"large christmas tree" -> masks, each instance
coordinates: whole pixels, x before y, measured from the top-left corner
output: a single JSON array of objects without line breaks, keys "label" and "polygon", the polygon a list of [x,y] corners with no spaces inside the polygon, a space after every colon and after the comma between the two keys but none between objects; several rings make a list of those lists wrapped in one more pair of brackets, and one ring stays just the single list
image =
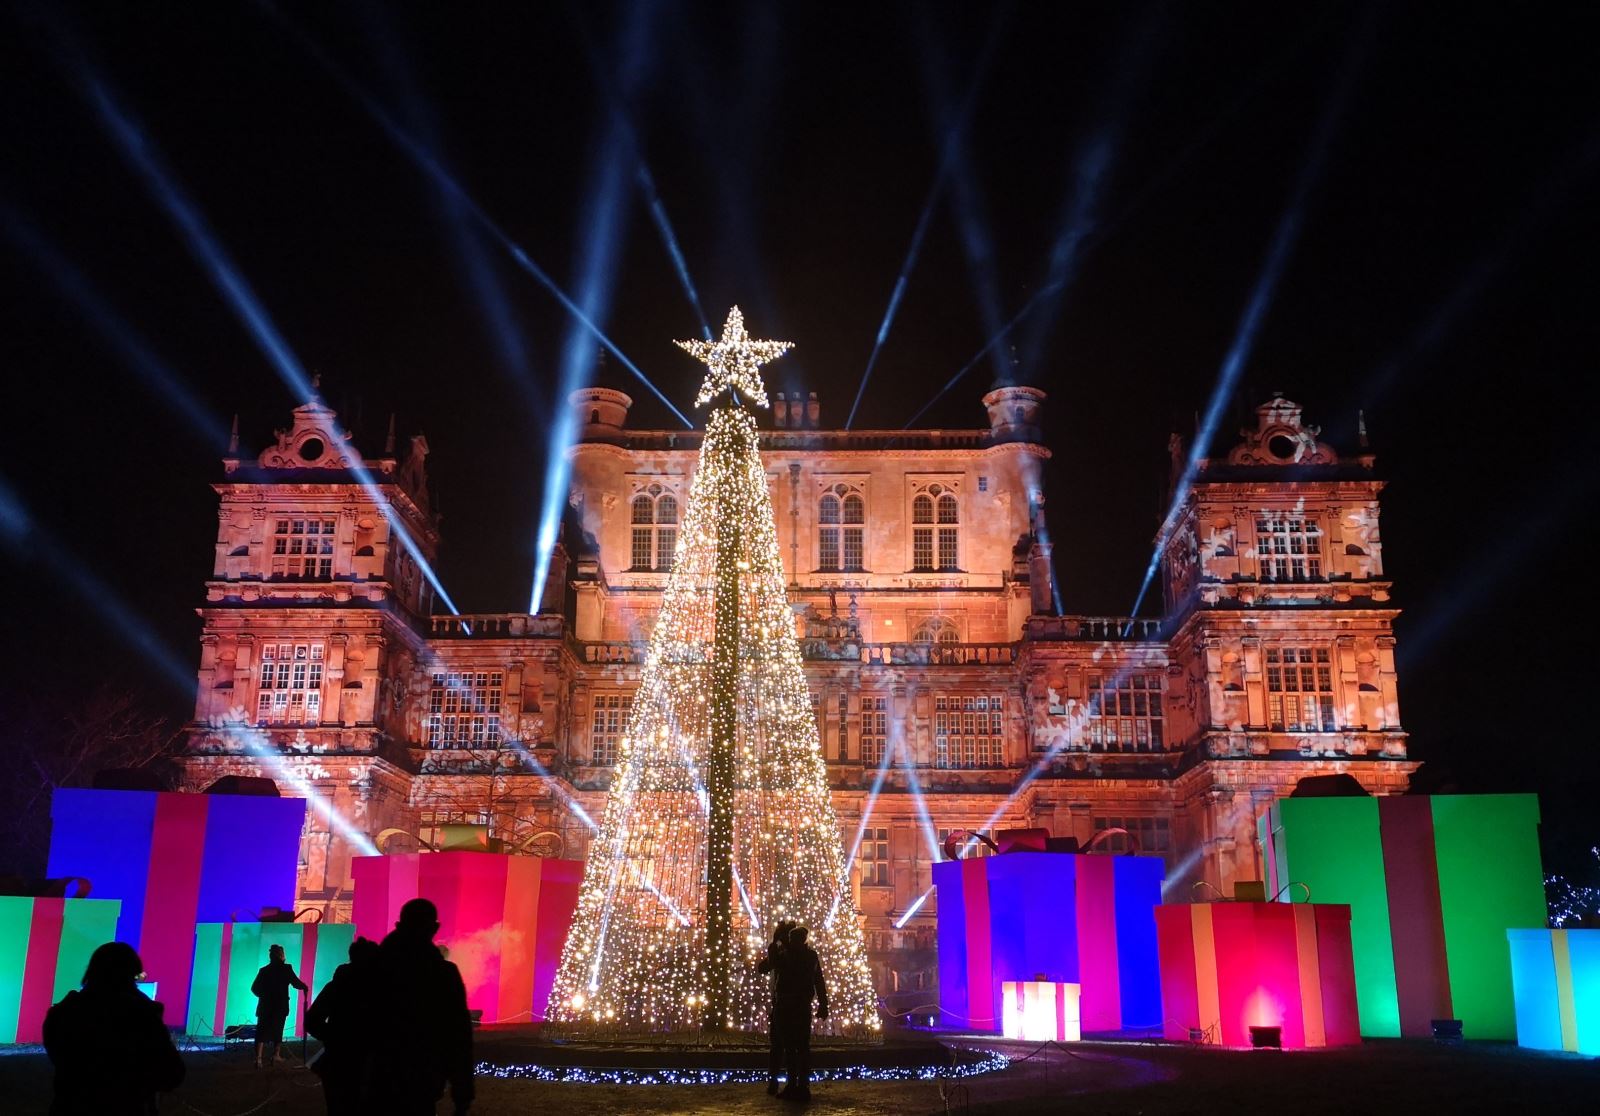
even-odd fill
[{"label": "large christmas tree", "polygon": [[555,1021],[652,1030],[765,1029],[769,982],[754,969],[778,920],[793,919],[808,926],[830,987],[831,1019],[844,1030],[876,1030],[879,1020],[791,610],[786,595],[771,501],[753,416],[744,404],[768,405],[757,368],[788,350],[789,343],[749,340],[738,308],[731,310],[721,340],[677,342],[710,368],[696,405],[713,404],[675,555],[636,694],[600,831],[591,845],[579,901],[552,994],[548,1016]]}]

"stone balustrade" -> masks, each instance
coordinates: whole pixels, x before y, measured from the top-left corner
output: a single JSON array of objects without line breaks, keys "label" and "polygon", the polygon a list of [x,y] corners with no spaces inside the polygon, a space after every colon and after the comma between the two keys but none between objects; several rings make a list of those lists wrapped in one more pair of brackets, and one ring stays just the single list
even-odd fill
[{"label": "stone balustrade", "polygon": [[430,635],[434,638],[470,638],[493,639],[520,638],[560,638],[563,631],[563,618],[558,615],[533,615],[522,613],[495,613],[487,614],[438,615],[430,618]]}]

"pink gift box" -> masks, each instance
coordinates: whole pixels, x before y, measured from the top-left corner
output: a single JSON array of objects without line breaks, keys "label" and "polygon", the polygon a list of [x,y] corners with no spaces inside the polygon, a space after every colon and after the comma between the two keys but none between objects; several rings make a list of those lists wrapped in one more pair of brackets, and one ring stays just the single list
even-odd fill
[{"label": "pink gift box", "polygon": [[394,927],[404,902],[420,896],[431,901],[439,908],[440,930],[435,940],[462,972],[470,1009],[481,1011],[483,1024],[541,1022],[576,904],[584,867],[581,861],[475,852],[439,852],[354,858],[352,867],[355,886],[353,917],[358,935],[380,941]]}]

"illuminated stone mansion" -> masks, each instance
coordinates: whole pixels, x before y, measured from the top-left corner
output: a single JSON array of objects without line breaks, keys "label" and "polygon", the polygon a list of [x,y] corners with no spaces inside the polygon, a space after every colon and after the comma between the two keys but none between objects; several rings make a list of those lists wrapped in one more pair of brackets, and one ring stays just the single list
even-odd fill
[{"label": "illuminated stone mansion", "polygon": [[[1350,773],[1375,794],[1403,791],[1412,768],[1398,711],[1390,583],[1384,579],[1374,458],[1335,452],[1287,399],[1268,400],[1236,447],[1202,465],[1163,553],[1164,615],[1151,619],[1058,615],[1043,517],[1041,390],[1011,386],[984,395],[988,423],[969,429],[887,431],[822,429],[816,397],[777,399],[762,441],[792,601],[847,851],[858,843],[854,882],[880,987],[898,1011],[931,1002],[933,900],[923,901],[944,832],[1041,826],[1084,843],[1111,826],[1167,860],[1170,895],[1262,876],[1253,819],[1308,774]],[[200,787],[227,773],[301,779],[383,849],[442,841],[448,825],[481,825],[505,847],[582,858],[606,791],[700,444],[699,432],[630,429],[628,395],[598,386],[572,395],[579,425],[567,515],[538,614],[439,615],[428,578],[440,535],[428,495],[425,440],[365,458],[321,402],[306,403],[260,455],[225,458],[213,573],[207,583],[188,780]],[[348,917],[352,842],[313,810],[303,844],[300,904]]]}]

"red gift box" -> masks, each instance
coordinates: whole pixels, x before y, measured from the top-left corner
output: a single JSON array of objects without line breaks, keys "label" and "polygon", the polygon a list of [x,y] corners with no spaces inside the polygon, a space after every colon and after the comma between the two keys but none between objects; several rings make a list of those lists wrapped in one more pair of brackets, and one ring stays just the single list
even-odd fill
[{"label": "red gift box", "polygon": [[1251,902],[1218,902],[1209,904],[1165,905],[1155,908],[1166,1038],[1179,1041],[1191,1039],[1228,1046],[1251,1045],[1251,1027],[1280,1027],[1283,1049],[1355,1044],[1360,1042],[1350,930],[1350,909],[1346,905]]}]

